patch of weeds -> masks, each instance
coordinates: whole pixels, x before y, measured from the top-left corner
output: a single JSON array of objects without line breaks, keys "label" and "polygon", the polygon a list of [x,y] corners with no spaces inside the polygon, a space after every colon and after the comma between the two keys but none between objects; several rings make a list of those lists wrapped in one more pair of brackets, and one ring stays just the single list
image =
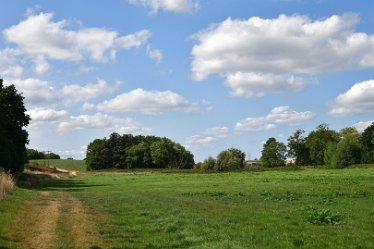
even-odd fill
[{"label": "patch of weeds", "polygon": [[341,223],[341,215],[338,213],[333,213],[331,210],[327,209],[323,210],[319,210],[315,208],[312,207],[311,210],[312,211],[308,218],[308,221],[313,224],[318,225],[328,224],[337,225]]},{"label": "patch of weeds", "polygon": [[304,240],[300,238],[295,238],[293,241],[293,245],[298,248],[300,248],[304,246]]}]

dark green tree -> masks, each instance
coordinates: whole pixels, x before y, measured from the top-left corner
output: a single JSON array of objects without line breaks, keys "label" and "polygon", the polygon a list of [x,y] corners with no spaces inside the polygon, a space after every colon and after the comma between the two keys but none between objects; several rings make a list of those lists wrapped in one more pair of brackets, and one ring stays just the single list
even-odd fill
[{"label": "dark green tree", "polygon": [[150,168],[153,166],[150,146],[145,142],[141,142],[138,144],[134,145],[128,149],[127,154],[126,160],[126,164],[127,168]]},{"label": "dark green tree", "polygon": [[361,135],[360,142],[362,146],[362,153],[363,153],[361,161],[363,163],[374,163],[374,121],[370,126],[365,129]]},{"label": "dark green tree", "polygon": [[241,149],[234,148],[230,148],[219,153],[217,157],[216,164],[215,162],[214,169],[217,171],[224,171],[240,169],[244,168],[245,157],[245,153],[240,150]]},{"label": "dark green tree", "polygon": [[339,140],[339,134],[335,131],[328,128],[330,127],[326,124],[320,124],[314,131],[310,132],[307,138],[306,139],[306,147],[309,151],[310,159],[311,159],[311,163],[315,165],[324,165],[325,163],[324,158],[325,160],[324,154],[326,150],[327,144],[332,143],[330,142],[337,143]]},{"label": "dark green tree", "polygon": [[262,154],[261,159],[263,166],[267,167],[271,167],[284,166],[285,164],[286,155],[287,149],[285,145],[283,143],[279,142],[274,138],[269,138],[263,146]]},{"label": "dark green tree", "polygon": [[299,129],[296,132],[288,138],[288,156],[295,159],[295,164],[298,165],[306,165],[310,163],[309,151],[306,145],[306,139],[302,134],[306,131]]},{"label": "dark green tree", "polygon": [[90,143],[87,147],[86,158],[86,162],[87,170],[95,170],[100,169],[111,168],[111,159],[106,139],[95,139],[94,141]]},{"label": "dark green tree", "polygon": [[18,173],[23,171],[24,164],[27,159],[26,145],[28,142],[28,132],[22,128],[29,124],[30,118],[26,113],[26,110],[23,102],[24,98],[20,93],[18,93],[14,85],[4,87],[2,78],[0,81],[0,167],[9,170],[13,173]]}]

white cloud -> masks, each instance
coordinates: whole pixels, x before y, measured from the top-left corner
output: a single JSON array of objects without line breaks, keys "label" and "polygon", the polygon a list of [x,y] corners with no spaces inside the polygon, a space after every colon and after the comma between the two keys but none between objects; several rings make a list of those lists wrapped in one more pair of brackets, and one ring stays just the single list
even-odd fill
[{"label": "white cloud", "polygon": [[217,138],[206,136],[197,135],[193,135],[186,138],[186,144],[189,145],[195,144],[204,145],[213,143],[213,142],[217,141]]},{"label": "white cloud", "polygon": [[82,106],[81,110],[83,111],[92,110],[95,108],[95,105],[91,103],[87,102],[85,102]]},{"label": "white cloud", "polygon": [[25,102],[33,105],[35,104],[39,104],[43,102],[58,102],[61,98],[60,94],[59,94],[57,89],[50,85],[49,82],[33,78],[28,78],[26,79],[22,79],[8,80],[4,81],[8,84],[14,84],[19,92],[22,92],[22,94],[25,98]]},{"label": "white cloud", "polygon": [[152,14],[156,13],[160,10],[171,12],[182,13],[191,12],[196,11],[199,7],[199,1],[197,0],[129,0],[129,3],[138,5],[142,5],[144,7],[151,9]]},{"label": "white cloud", "polygon": [[236,123],[235,128],[238,131],[260,131],[273,129],[279,125],[284,124],[292,126],[300,125],[306,121],[311,119],[315,116],[312,112],[308,111],[304,112],[298,112],[294,111],[288,106],[281,106],[273,108],[271,112],[267,115],[262,117],[247,118]]},{"label": "white cloud", "polygon": [[332,107],[329,113],[330,115],[339,117],[356,114],[366,113],[370,113],[374,112],[374,80],[365,81],[358,83],[354,84],[348,91],[338,96],[333,103]]},{"label": "white cloud", "polygon": [[374,120],[372,121],[361,121],[352,125],[351,126],[356,128],[359,132],[363,132],[367,127],[371,126],[374,122]]},{"label": "white cloud", "polygon": [[315,82],[314,76],[322,72],[358,69],[374,67],[374,35],[363,33],[355,32],[355,27],[358,22],[358,15],[350,14],[336,15],[320,20],[311,20],[307,17],[298,15],[288,16],[282,15],[274,19],[263,19],[259,17],[253,17],[246,20],[233,20],[229,18],[221,23],[215,24],[193,36],[197,43],[192,50],[193,61],[191,66],[192,76],[195,80],[205,80],[208,76],[216,74],[225,78],[226,83],[232,90],[233,95],[246,97],[261,96],[268,93],[279,92],[292,92],[302,90],[308,83]]},{"label": "white cloud", "polygon": [[47,61],[44,56],[38,56],[34,59],[35,67],[34,71],[39,74],[43,74],[49,71],[51,68],[50,64]]},{"label": "white cloud", "polygon": [[60,110],[60,111],[49,108],[42,107],[38,107],[27,111],[26,113],[31,116],[31,124],[36,125],[44,123],[54,123],[58,121],[60,121],[68,116],[68,113],[64,110]]},{"label": "white cloud", "polygon": [[16,78],[20,77],[23,73],[23,67],[19,65],[17,65],[16,60],[16,56],[20,53],[16,50],[7,48],[3,50],[0,50],[0,76],[3,77],[11,77]]},{"label": "white cloud", "polygon": [[99,112],[93,115],[87,115],[71,116],[67,119],[59,123],[57,129],[58,132],[63,133],[76,130],[93,129],[103,129],[112,132],[125,133],[140,134],[149,132],[152,130],[149,128],[143,128],[139,123],[134,120],[130,118],[120,118],[103,114]]},{"label": "white cloud", "polygon": [[129,92],[121,94],[110,100],[101,103],[97,105],[98,110],[108,112],[139,112],[145,114],[161,114],[167,111],[191,111],[196,109],[196,105],[190,103],[182,96],[176,93],[169,91],[147,91],[139,88]]},{"label": "white cloud", "polygon": [[141,46],[146,43],[150,35],[150,31],[144,30],[125,36],[118,36],[117,32],[109,30],[105,28],[81,28],[77,30],[67,29],[68,20],[64,20],[53,22],[53,13],[39,13],[41,14],[28,16],[27,19],[3,31],[4,38],[8,42],[16,44],[21,51],[30,56],[37,58],[41,56],[46,59],[73,61],[79,61],[85,59],[90,59],[94,61],[104,62],[115,57],[115,54],[118,49],[127,49]]},{"label": "white cloud", "polygon": [[230,131],[228,127],[211,127],[213,128],[208,128],[201,134],[190,136],[186,138],[186,144],[189,145],[196,144],[201,145],[205,145],[213,143],[217,141],[220,139],[227,137],[230,135]]},{"label": "white cloud", "polygon": [[161,50],[157,49],[152,49],[150,45],[148,45],[147,48],[146,52],[147,52],[148,57],[154,60],[158,63],[161,63],[163,59],[163,55]]},{"label": "white cloud", "polygon": [[114,91],[115,90],[115,86],[111,86],[105,81],[101,79],[97,79],[97,83],[90,83],[83,86],[74,84],[64,86],[62,90],[63,94],[68,98],[68,102],[77,102],[86,100],[96,98],[106,93],[110,93]]}]

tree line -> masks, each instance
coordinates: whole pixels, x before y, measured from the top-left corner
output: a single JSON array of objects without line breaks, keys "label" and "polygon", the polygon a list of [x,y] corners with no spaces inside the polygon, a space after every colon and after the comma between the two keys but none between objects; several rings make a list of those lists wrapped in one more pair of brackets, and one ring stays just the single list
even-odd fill
[{"label": "tree line", "polygon": [[358,132],[356,128],[352,127],[343,128],[338,132],[329,128],[327,124],[319,124],[316,129],[312,131],[306,136],[304,136],[305,131],[300,129],[295,131],[288,139],[287,146],[273,138],[269,138],[266,142],[263,147],[261,159],[263,166],[270,167],[283,166],[287,157],[294,159],[293,165],[325,165],[332,168],[343,168],[350,165],[357,164],[367,164],[374,163],[374,122],[370,126],[365,129],[362,133]]},{"label": "tree line", "polygon": [[61,159],[60,155],[56,154],[52,152],[43,152],[33,149],[27,149],[27,160],[33,160],[50,159]]},{"label": "tree line", "polygon": [[188,169],[192,168],[194,164],[194,156],[180,144],[176,143],[169,139],[164,137],[148,136],[134,136],[130,134],[119,135],[118,133],[112,133],[109,138],[100,139],[96,139],[88,145],[86,155],[86,164],[88,170],[92,170],[114,168],[124,169],[139,168],[165,168]]}]

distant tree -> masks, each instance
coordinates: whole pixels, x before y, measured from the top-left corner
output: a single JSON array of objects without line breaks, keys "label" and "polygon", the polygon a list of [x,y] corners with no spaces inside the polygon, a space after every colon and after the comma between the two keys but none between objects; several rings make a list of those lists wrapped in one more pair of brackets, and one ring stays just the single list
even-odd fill
[{"label": "distant tree", "polygon": [[215,162],[214,169],[217,171],[226,171],[231,170],[240,169],[244,168],[245,155],[246,154],[239,149],[235,148],[230,148],[219,153],[217,157],[216,164]]},{"label": "distant tree", "polygon": [[39,150],[31,149],[27,149],[27,160],[33,160],[44,159],[44,155],[43,153],[38,151]]},{"label": "distant tree", "polygon": [[23,171],[24,164],[27,159],[26,145],[28,142],[28,135],[27,131],[23,129],[23,127],[29,125],[30,117],[25,113],[26,111],[23,100],[25,98],[18,92],[13,84],[4,88],[2,79],[0,79],[0,167],[9,170],[13,173],[18,173]]},{"label": "distant tree", "polygon": [[330,127],[326,124],[320,124],[316,129],[315,131],[310,132],[307,138],[306,139],[306,147],[309,151],[310,159],[311,159],[311,163],[315,165],[324,165],[325,163],[324,158],[325,160],[324,154],[326,150],[327,144],[332,143],[330,142],[337,143],[339,140],[339,134],[335,131],[328,128]]},{"label": "distant tree", "polygon": [[213,171],[215,169],[216,161],[217,160],[210,156],[202,162],[195,165],[194,168],[194,169],[202,171]]},{"label": "distant tree", "polygon": [[261,157],[262,165],[266,167],[270,167],[283,166],[285,165],[286,154],[287,150],[286,146],[283,143],[279,142],[274,138],[269,138],[263,146],[262,155]]},{"label": "distant tree", "polygon": [[141,142],[141,143],[134,145],[128,149],[127,154],[126,160],[126,164],[128,168],[149,168],[153,166],[150,146],[146,143],[145,142]]},{"label": "distant tree", "polygon": [[295,158],[295,164],[298,165],[306,165],[310,163],[310,160],[309,151],[306,145],[306,138],[301,135],[306,131],[299,129],[292,135],[288,138],[288,156],[292,158]]},{"label": "distant tree", "polygon": [[360,142],[362,146],[363,155],[362,156],[361,162],[364,163],[374,163],[374,121],[370,126],[365,129],[361,135]]},{"label": "distant tree", "polygon": [[359,163],[361,159],[362,147],[360,143],[360,139],[361,135],[359,133],[355,128],[351,127],[346,127],[348,128],[344,128],[339,132],[340,138],[338,142],[331,142],[327,145],[325,153],[325,164],[332,168],[343,168],[350,165],[354,164]]},{"label": "distant tree", "polygon": [[87,170],[92,170],[110,168],[111,164],[110,160],[111,160],[109,152],[108,154],[107,140],[105,139],[96,139],[87,146],[86,159]]},{"label": "distant tree", "polygon": [[61,159],[61,157],[59,155],[52,152],[49,153],[44,155],[45,157],[45,159]]},{"label": "distant tree", "polygon": [[187,150],[181,145],[173,142],[173,153],[172,151],[173,159],[173,164],[175,168],[182,169],[189,169],[193,167],[194,163],[194,157],[191,152],[190,152]]}]

